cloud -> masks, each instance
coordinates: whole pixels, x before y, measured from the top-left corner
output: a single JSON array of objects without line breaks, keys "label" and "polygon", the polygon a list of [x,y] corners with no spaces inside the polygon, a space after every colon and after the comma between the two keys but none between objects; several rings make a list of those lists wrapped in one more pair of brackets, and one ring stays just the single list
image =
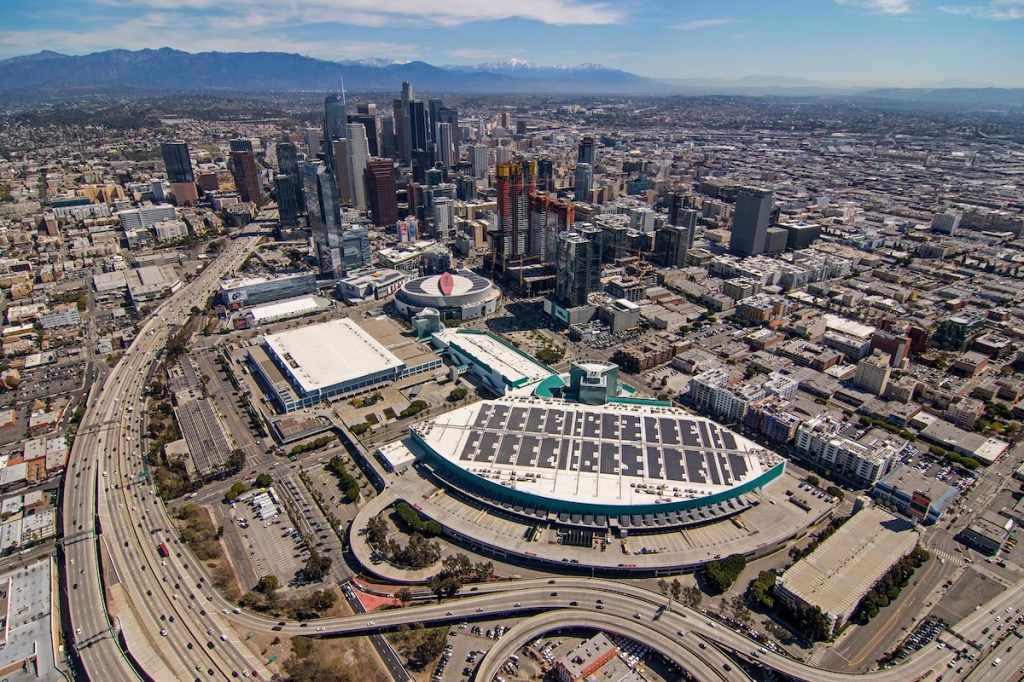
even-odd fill
[{"label": "cloud", "polygon": [[342,24],[375,27],[424,25],[456,26],[474,22],[510,19],[522,19],[554,25],[596,25],[622,23],[626,13],[612,3],[583,0],[517,0],[513,2],[498,2],[475,0],[448,0],[438,3],[430,3],[419,0],[389,0],[385,3],[375,0],[296,0],[291,2],[276,0],[151,0],[93,0],[102,4],[127,8],[148,8],[164,10],[184,9],[199,10],[242,16],[255,12],[276,15],[279,19]]},{"label": "cloud", "polygon": [[896,15],[905,14],[911,11],[913,0],[835,0],[839,4],[860,7],[878,13],[890,15]]},{"label": "cloud", "polygon": [[999,21],[1017,20],[1024,18],[1024,0],[991,0],[990,3],[960,6],[939,6],[941,11],[950,14],[969,17]]},{"label": "cloud", "polygon": [[714,18],[694,20],[669,27],[676,30],[695,30],[719,26],[723,26],[732,24],[739,23],[737,19],[733,17],[721,17]]}]

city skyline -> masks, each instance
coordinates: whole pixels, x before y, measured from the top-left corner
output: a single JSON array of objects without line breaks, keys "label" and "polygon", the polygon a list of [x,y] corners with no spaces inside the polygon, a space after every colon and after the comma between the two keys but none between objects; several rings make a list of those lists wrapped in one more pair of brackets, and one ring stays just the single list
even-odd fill
[{"label": "city skyline", "polygon": [[1024,77],[1016,66],[1024,61],[1024,0],[800,0],[786,5],[786,11],[751,0],[731,0],[711,6],[653,0],[625,5],[577,0],[531,0],[511,6],[458,0],[437,6],[406,1],[391,2],[385,10],[363,0],[315,0],[296,5],[266,1],[215,0],[87,0],[73,4],[58,0],[41,9],[37,4],[16,0],[7,4],[7,23],[0,33],[0,59],[49,50],[70,54],[164,46],[191,51],[283,51],[336,61],[375,58],[458,66],[515,60],[547,66],[596,63],[653,78],[743,79],[763,73],[835,87],[870,86],[942,87],[978,86],[1024,87]]}]

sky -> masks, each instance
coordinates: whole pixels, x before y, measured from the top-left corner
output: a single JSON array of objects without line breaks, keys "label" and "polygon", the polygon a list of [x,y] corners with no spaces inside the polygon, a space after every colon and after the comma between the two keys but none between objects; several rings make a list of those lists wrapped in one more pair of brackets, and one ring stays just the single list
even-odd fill
[{"label": "sky", "polygon": [[101,50],[170,47],[187,51],[284,51],[330,60],[377,58],[420,60],[436,65],[480,63],[518,59],[541,65],[597,63],[650,77],[736,79],[759,75],[786,76],[834,86],[979,86],[1024,87],[1024,0],[630,0],[126,0],[1,0],[0,59],[47,50],[80,55]]}]

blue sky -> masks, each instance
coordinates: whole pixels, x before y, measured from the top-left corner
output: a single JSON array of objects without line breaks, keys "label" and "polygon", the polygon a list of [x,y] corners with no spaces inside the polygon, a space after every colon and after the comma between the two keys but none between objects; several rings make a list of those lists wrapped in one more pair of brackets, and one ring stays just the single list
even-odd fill
[{"label": "blue sky", "polygon": [[0,59],[47,49],[76,55],[113,48],[139,49],[167,46],[188,51],[288,51],[331,60],[378,57],[402,60],[418,59],[435,64],[467,64],[516,58],[542,65],[599,63],[651,77],[738,78],[758,74],[782,75],[835,85],[917,86],[963,84],[1024,87],[1024,0],[720,0],[711,3],[688,0],[502,0],[138,0],[2,0]]}]

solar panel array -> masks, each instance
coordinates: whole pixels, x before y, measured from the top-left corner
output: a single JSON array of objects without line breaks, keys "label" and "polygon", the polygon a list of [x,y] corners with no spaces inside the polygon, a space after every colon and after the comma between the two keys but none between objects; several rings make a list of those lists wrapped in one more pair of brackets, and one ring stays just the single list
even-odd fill
[{"label": "solar panel array", "polygon": [[747,455],[741,450],[734,434],[712,422],[683,415],[652,415],[568,409],[555,406],[535,406],[492,403],[481,406],[458,456],[464,467],[494,465],[623,476],[632,478],[730,487],[743,481],[749,472]]}]

